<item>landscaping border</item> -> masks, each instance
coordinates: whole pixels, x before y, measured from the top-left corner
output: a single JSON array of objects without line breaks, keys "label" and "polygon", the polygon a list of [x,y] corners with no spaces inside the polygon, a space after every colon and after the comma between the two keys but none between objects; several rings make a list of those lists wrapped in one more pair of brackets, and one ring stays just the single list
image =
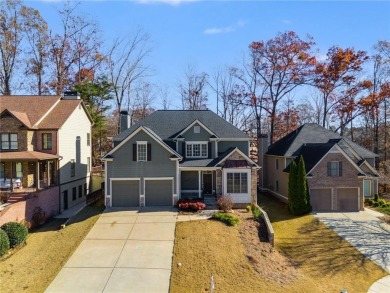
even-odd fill
[{"label": "landscaping border", "polygon": [[261,212],[261,216],[264,221],[266,225],[268,236],[269,243],[274,247],[274,243],[275,233],[273,229],[272,225],[269,219],[268,215],[261,207],[256,204],[255,205]]}]

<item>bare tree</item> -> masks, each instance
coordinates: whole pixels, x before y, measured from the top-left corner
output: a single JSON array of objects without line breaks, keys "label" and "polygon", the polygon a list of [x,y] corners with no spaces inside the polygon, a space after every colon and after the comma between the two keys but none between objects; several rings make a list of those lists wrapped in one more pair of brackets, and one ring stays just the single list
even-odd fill
[{"label": "bare tree", "polygon": [[182,108],[189,110],[200,110],[207,109],[208,94],[206,90],[206,86],[208,85],[208,75],[203,72],[200,73],[196,72],[195,68],[189,65],[185,71],[185,76],[184,80],[180,81],[178,85],[182,102]]},{"label": "bare tree", "polygon": [[151,83],[147,82],[141,82],[141,84],[135,89],[135,93],[134,102],[131,113],[131,119],[132,123],[139,121],[145,118],[153,112],[155,111],[152,104],[156,98],[155,87]]},{"label": "bare tree", "polygon": [[[149,75],[151,71],[149,66],[145,64],[145,59],[147,58],[151,51],[149,44],[149,36],[139,29],[132,36],[125,38],[115,40],[108,54],[108,60],[109,80],[114,86],[114,93],[117,111],[118,113],[122,110],[123,104],[127,104],[128,109],[130,106],[130,99],[133,88],[137,81]],[[119,131],[119,121],[118,123],[118,133]]]}]

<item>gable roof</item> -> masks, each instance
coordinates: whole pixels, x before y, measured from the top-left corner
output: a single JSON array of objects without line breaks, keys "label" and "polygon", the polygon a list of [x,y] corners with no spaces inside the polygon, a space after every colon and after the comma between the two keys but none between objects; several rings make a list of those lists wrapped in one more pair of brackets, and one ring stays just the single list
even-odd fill
[{"label": "gable roof", "polygon": [[113,141],[122,141],[140,126],[145,126],[151,129],[160,137],[165,140],[174,138],[179,135],[182,131],[190,125],[196,120],[197,120],[207,127],[213,133],[220,138],[249,139],[249,137],[240,130],[228,122],[223,119],[213,112],[209,110],[159,110],[154,112],[144,119],[138,122],[115,137]]},{"label": "gable roof", "polygon": [[11,111],[7,109],[4,109],[0,114],[1,117],[4,117],[2,116],[7,114],[7,113],[17,119],[23,124],[27,127],[29,128],[33,127],[32,126],[26,113],[14,111]]},{"label": "gable roof", "polygon": [[304,144],[325,144],[333,141],[335,142],[344,139],[348,144],[357,154],[363,158],[372,158],[377,157],[377,155],[364,148],[359,146],[347,138],[340,136],[340,135],[317,124],[312,123],[308,123],[303,125],[295,130],[291,132],[270,146],[266,154],[279,156],[294,157],[300,155],[300,150]]}]

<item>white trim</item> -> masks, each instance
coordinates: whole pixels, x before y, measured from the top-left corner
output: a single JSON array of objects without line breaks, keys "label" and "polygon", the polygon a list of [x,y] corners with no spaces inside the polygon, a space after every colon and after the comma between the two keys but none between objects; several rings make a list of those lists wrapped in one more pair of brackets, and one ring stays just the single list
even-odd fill
[{"label": "white trim", "polygon": [[363,163],[358,167],[361,168],[359,167],[363,165],[363,164],[365,165],[372,171],[373,171],[375,175],[378,175],[377,170],[373,167],[364,159]]},{"label": "white trim", "polygon": [[[238,153],[244,157],[247,161],[251,163],[251,164],[257,166],[254,168],[258,169],[262,168],[259,166],[246,155],[239,149],[236,146],[236,148],[232,150],[229,154],[225,156],[225,158],[218,162],[216,166],[220,164],[229,158],[233,153],[237,151]],[[251,168],[253,168],[252,166]]]},{"label": "white trim", "polygon": [[356,158],[360,160],[361,159],[365,159],[361,157],[350,145],[343,137],[338,143],[343,142],[345,143],[347,147],[348,147],[355,157]]},{"label": "white trim", "polygon": [[[229,168],[224,168],[222,171],[222,175],[223,183],[222,190],[223,194],[228,194],[240,196],[249,195],[251,195],[251,169],[247,169]],[[227,173],[246,173],[247,175],[247,192],[245,193],[228,193],[227,190]]]},{"label": "white trim", "polygon": [[143,183],[144,199],[144,206],[146,206],[146,181],[153,181],[151,180],[158,181],[172,181],[172,189],[171,204],[173,207],[174,203],[174,196],[176,195],[174,191],[174,177],[144,177]]},{"label": "white trim", "polygon": [[180,162],[176,161],[176,194],[179,194],[180,196],[181,180],[181,172],[179,168],[179,163]]},{"label": "white trim", "polygon": [[198,170],[198,197],[201,198],[201,170]]},{"label": "white trim", "polygon": [[[185,150],[186,158],[208,158],[208,151],[209,153],[208,146],[208,142],[200,141],[189,141],[185,143]],[[191,151],[193,155],[194,151],[193,150],[193,145],[200,145],[200,156],[191,156],[187,155],[187,146],[190,146],[188,145],[192,145]],[[202,145],[206,145],[206,156],[202,156]]]},{"label": "white trim", "polygon": [[[137,149],[136,150],[136,154],[137,162],[146,162],[148,159],[148,142],[146,141],[136,141]],[[140,160],[139,157],[139,149],[138,147],[141,145],[145,146],[145,158],[144,160]]]},{"label": "white trim", "polygon": [[[106,200],[108,197],[108,183],[107,185],[108,179],[107,180],[108,174],[108,162],[104,162],[104,166],[105,172],[104,176],[105,178],[105,196],[104,205],[106,205]],[[110,199],[110,207],[112,206],[112,202]],[[112,192],[110,189],[110,193]],[[110,197],[111,199],[111,196]]]},{"label": "white trim", "polygon": [[218,156],[218,142],[219,141],[215,140],[215,155],[214,153],[216,159]]},{"label": "white trim", "polygon": [[179,167],[180,170],[185,171],[199,171],[197,170],[204,171],[213,171],[223,169],[220,167]]},{"label": "white trim", "polygon": [[181,135],[188,131],[189,129],[197,123],[198,124],[211,135],[213,135],[218,136],[214,133],[207,127],[197,119],[196,119],[190,124],[175,137],[176,138]]},{"label": "white trim", "polygon": [[132,138],[141,131],[143,131],[147,134],[163,147],[169,152],[174,155],[178,157],[180,159],[182,159],[182,156],[170,148],[164,143],[155,137],[149,130],[142,126],[138,127],[133,133],[128,136],[123,140],[107,154],[105,155],[111,155],[121,147],[125,144]]}]

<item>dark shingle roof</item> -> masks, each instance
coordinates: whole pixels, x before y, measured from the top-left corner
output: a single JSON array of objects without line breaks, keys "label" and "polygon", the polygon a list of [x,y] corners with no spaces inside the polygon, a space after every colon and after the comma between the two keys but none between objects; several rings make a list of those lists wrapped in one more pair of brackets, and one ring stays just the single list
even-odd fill
[{"label": "dark shingle roof", "polygon": [[114,138],[114,141],[122,141],[136,129],[141,125],[148,127],[164,140],[173,138],[176,136],[187,127],[196,120],[200,121],[202,123],[208,128],[217,136],[221,138],[240,138],[249,139],[249,137],[240,130],[220,117],[216,114],[209,110],[160,110],[151,114],[143,120],[138,122]]},{"label": "dark shingle roof", "polygon": [[270,146],[266,154],[270,155],[285,156],[289,157],[298,156],[300,153],[300,148],[305,144],[325,144],[329,142],[336,142],[344,139],[361,157],[366,158],[372,158],[377,156],[377,155],[357,145],[347,138],[345,138],[334,132],[325,128],[324,128],[317,124],[312,123],[308,123],[303,125],[290,133]]}]

